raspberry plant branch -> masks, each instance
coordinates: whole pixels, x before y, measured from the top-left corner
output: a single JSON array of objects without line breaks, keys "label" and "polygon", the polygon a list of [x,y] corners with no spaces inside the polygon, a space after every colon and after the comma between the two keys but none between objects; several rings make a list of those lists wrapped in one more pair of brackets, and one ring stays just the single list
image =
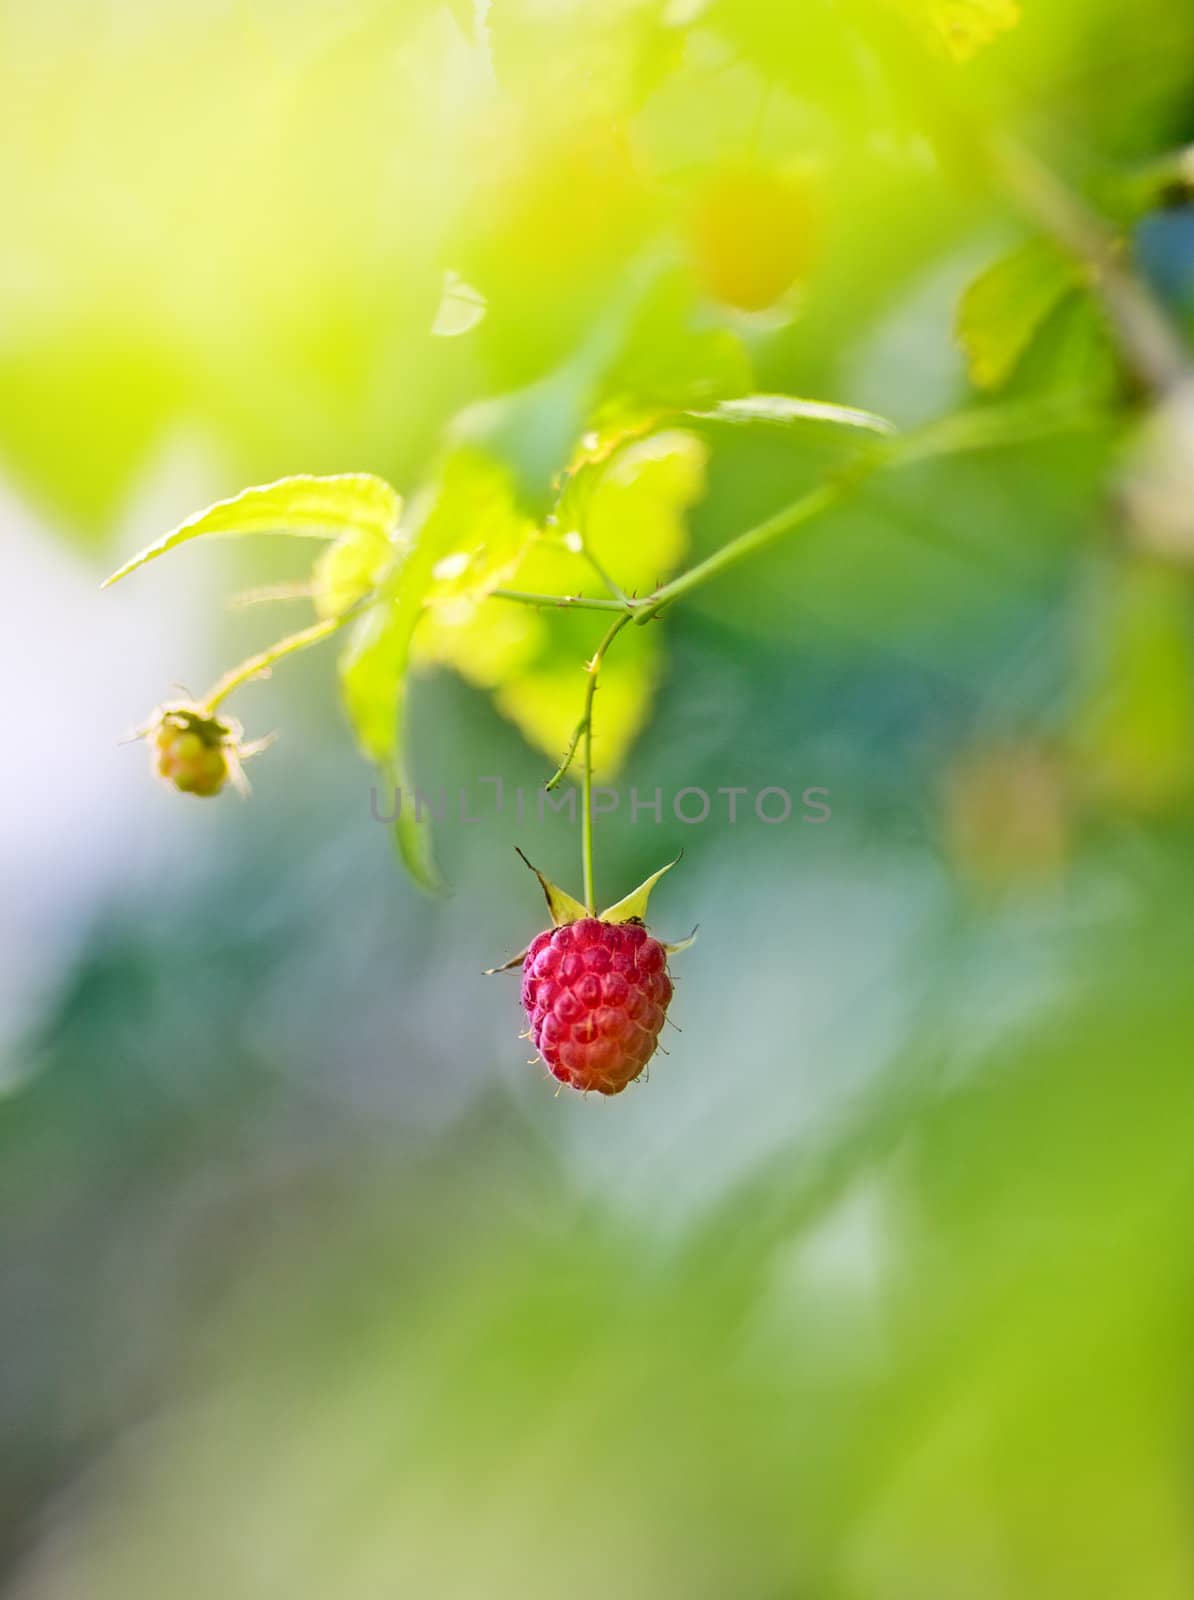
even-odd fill
[{"label": "raspberry plant branch", "polygon": [[657,590],[633,612],[635,623],[641,625],[653,620],[666,605],[697,588],[780,538],[795,528],[819,515],[844,499],[856,480],[857,473],[839,478],[830,478],[776,513],[735,538],[708,557]]},{"label": "raspberry plant branch", "polygon": [[615,603],[627,609],[631,608],[633,603],[623,590],[607,571],[586,543],[582,543],[582,553],[613,598]]},{"label": "raspberry plant branch", "polygon": [[[440,564],[459,537],[457,509],[445,490],[418,526],[418,537],[399,541],[401,499],[390,485],[365,473],[323,478],[302,476],[252,488],[195,516],[127,562],[109,581],[115,581],[186,541],[208,534],[284,533],[318,527],[335,536],[307,582],[257,591],[251,599],[299,598],[304,590],[319,608],[334,606],[332,613],[260,651],[226,673],[200,702],[163,706],[145,732],[155,734],[156,771],[184,793],[216,794],[229,776],[236,783],[240,758],[261,747],[242,745],[240,727],[215,713],[236,689],[269,673],[273,665],[332,636],[357,618],[371,626],[355,636],[340,662],[342,694],[360,746],[394,787],[410,791],[402,756],[406,678],[415,628],[432,601]],[[590,564],[610,590],[609,599],[494,587],[485,593],[534,608],[590,611],[612,619],[588,663],[582,713],[549,790],[562,782],[580,751],[583,761],[582,863],[586,907],[595,907],[593,860],[593,714],[598,678],[608,651],[624,627],[653,621],[664,608],[847,499],[880,469],[962,452],[1027,442],[1051,431],[1108,420],[1107,410],[1059,403],[976,407],[902,435],[886,420],[833,404],[776,395],[757,395],[691,416],[699,420],[781,426],[830,423],[880,434],[823,481],[641,599],[629,596],[590,558]],[[418,882],[438,886],[421,818],[407,807],[396,830],[404,861]]]},{"label": "raspberry plant branch", "polygon": [[634,620],[640,626],[653,620],[664,607],[720,575],[744,559],[751,558],[797,528],[844,502],[881,469],[901,467],[944,456],[1026,442],[1054,433],[1097,424],[1106,414],[1082,405],[1049,404],[1016,404],[948,415],[905,434],[878,441],[806,493],[747,530],[640,601],[631,603]]},{"label": "raspberry plant branch", "polygon": [[321,642],[344,626],[356,612],[356,607],[350,612],[324,620],[292,634],[248,659],[224,675],[213,687],[201,703],[206,712],[214,712],[231,693],[246,682],[266,674],[276,662]]},{"label": "raspberry plant branch", "polygon": [[[544,788],[553,791],[569,772],[581,742],[585,740],[585,824],[591,828],[591,809],[588,798],[591,775],[590,745],[593,700],[600,666],[617,635],[631,620],[639,625],[652,621],[666,606],[841,503],[882,468],[910,465],[944,456],[1027,442],[1061,431],[1097,424],[1103,417],[1102,411],[1064,403],[1016,404],[952,414],[896,438],[886,437],[809,491],[738,536],[642,600],[581,602],[597,609],[619,611],[618,618],[605,634],[588,666],[589,677],[582,712],[561,763]],[[494,596],[531,603],[560,604],[559,599],[496,589]],[[584,847],[586,862],[591,859],[591,839]]]},{"label": "raspberry plant branch", "polygon": [[523,591],[501,587],[491,591],[491,597],[541,608],[552,607],[563,609],[621,612],[634,603],[628,600],[590,598],[582,596],[558,595]]},{"label": "raspberry plant branch", "polygon": [[[1027,443],[1060,432],[1094,426],[1105,420],[1105,410],[1086,405],[1052,401],[1008,404],[953,413],[902,435],[884,437],[814,488],[740,534],[706,558],[640,600],[625,596],[621,600],[539,594],[504,588],[493,589],[491,597],[534,606],[614,612],[641,625],[653,620],[664,607],[762,550],[790,532],[843,502],[881,468],[906,466],[943,456]],[[565,774],[575,752],[575,743],[547,787],[554,788]],[[583,732],[583,716],[575,739],[577,743]]]},{"label": "raspberry plant branch", "polygon": [[596,677],[605,654],[613,640],[621,630],[631,619],[633,611],[623,610],[621,615],[605,634],[592,657],[586,665],[586,671],[590,676],[586,689],[583,713],[574,729],[561,764],[544,786],[547,792],[553,791],[565,777],[571,766],[590,719],[592,699],[596,689]]}]

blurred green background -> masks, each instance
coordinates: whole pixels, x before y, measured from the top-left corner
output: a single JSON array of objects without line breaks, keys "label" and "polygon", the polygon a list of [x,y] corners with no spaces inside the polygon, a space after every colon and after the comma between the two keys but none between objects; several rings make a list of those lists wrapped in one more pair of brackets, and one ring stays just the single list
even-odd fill
[{"label": "blurred green background", "polygon": [[[0,8],[0,516],[10,596],[1,637],[10,777],[0,795],[0,1585],[15,1597],[750,1596],[821,1600],[1171,1600],[1194,1596],[1194,935],[1194,690],[1188,562],[1194,553],[1194,406],[1184,364],[1194,310],[1194,14],[1183,0],[847,0],[494,0],[492,7],[413,0],[49,0]],[[101,596],[103,574],[204,503],[287,473],[372,470],[415,496],[460,422],[517,477],[528,515],[586,423],[755,390],[868,406],[907,427],[961,410],[1077,405],[1084,423],[876,476],[849,504],[676,605],[608,697],[606,756],[620,790],[827,789],[829,822],[632,822],[625,805],[598,825],[598,893],[611,901],[683,846],[651,909],[662,935],[702,934],[680,958],[666,1054],[619,1100],[559,1094],[527,1059],[515,980],[479,975],[538,930],[543,907],[512,846],[577,890],[577,836],[565,815],[495,815],[482,776],[532,797],[550,771],[603,619],[546,617],[536,692],[432,647],[411,691],[413,767],[428,791],[468,789],[481,821],[438,826],[447,897],[421,895],[396,863],[320,651],[238,696],[237,715],[282,739],[254,765],[251,802],[185,800],[150,780],[144,749],[116,742],[181,680],[193,691],[287,628],[227,594],[296,577],[291,551],[263,542],[193,547]],[[704,478],[660,503],[674,568],[711,551],[815,482],[852,446],[831,430],[689,424]],[[1106,215],[1116,267],[1069,260],[993,151],[1033,149],[1067,196]],[[695,224],[712,191],[745,165],[791,183],[792,210]],[[1175,370],[1144,371],[1114,300],[1118,272],[1166,328]],[[450,273],[480,297],[485,315],[459,333],[444,296]],[[795,282],[758,282],[788,239]]]}]

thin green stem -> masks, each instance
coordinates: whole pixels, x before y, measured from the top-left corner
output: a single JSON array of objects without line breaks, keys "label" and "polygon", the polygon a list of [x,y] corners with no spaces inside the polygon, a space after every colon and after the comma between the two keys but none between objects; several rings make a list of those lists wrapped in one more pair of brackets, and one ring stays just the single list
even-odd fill
[{"label": "thin green stem", "polygon": [[582,870],[584,903],[591,916],[596,914],[593,861],[592,796],[592,712],[585,719],[582,789]]},{"label": "thin green stem", "polygon": [[583,716],[573,731],[563,758],[560,765],[544,785],[545,791],[549,792],[554,790],[565,777],[571,766],[586,726],[585,718]]},{"label": "thin green stem", "polygon": [[650,621],[669,603],[718,576],[738,562],[771,544],[799,525],[810,520],[844,499],[861,475],[856,473],[846,477],[829,479],[798,499],[720,548],[708,557],[657,590],[634,613],[635,622],[641,625]]},{"label": "thin green stem", "polygon": [[239,609],[264,604],[312,598],[315,592],[313,584],[308,581],[298,581],[257,587],[245,590],[231,596],[228,602],[229,607]]},{"label": "thin green stem", "polygon": [[1096,425],[1105,415],[1088,407],[1048,404],[1009,405],[995,410],[986,407],[955,414],[904,434],[876,442],[820,484],[732,540],[633,606],[633,619],[638,626],[652,621],[666,605],[695,589],[846,500],[883,467],[899,467],[942,457],[1023,443],[1058,432]]},{"label": "thin green stem", "polygon": [[585,902],[590,911],[594,911],[592,808],[592,746],[593,706],[601,665],[610,646],[618,634],[632,619],[633,613],[623,610],[607,630],[587,665],[588,681],[586,685],[582,714],[573,732],[561,765],[545,785],[546,790],[553,790],[566,775],[583,740],[582,801],[582,867]]},{"label": "thin green stem", "polygon": [[[592,903],[592,833],[591,784],[592,708],[598,673],[610,645],[627,623],[646,624],[671,603],[845,500],[883,467],[910,464],[953,454],[1021,443],[1061,431],[1098,424],[1102,414],[1085,407],[1021,405],[958,414],[901,436],[876,443],[822,483],[746,531],[644,599],[623,607],[612,601],[579,601],[588,608],[618,612],[590,661],[583,710],[560,766],[544,787],[552,791],[567,775],[583,739],[584,754],[582,850],[587,902]],[[510,591],[494,591],[507,597],[537,604],[569,604],[567,597],[529,596]]]},{"label": "thin green stem", "polygon": [[608,572],[586,544],[582,544],[583,555],[606,588],[616,604],[625,610],[633,609],[635,602],[630,599]]},{"label": "thin green stem", "polygon": [[356,607],[350,612],[324,620],[288,636],[274,645],[249,658],[223,676],[200,703],[211,713],[237,688],[254,678],[267,673],[276,662],[319,643],[336,632],[356,614]]},{"label": "thin green stem", "polygon": [[562,609],[625,612],[631,603],[610,599],[591,598],[580,596],[557,595],[538,593],[502,588],[491,590],[491,597],[538,607],[552,607]]}]

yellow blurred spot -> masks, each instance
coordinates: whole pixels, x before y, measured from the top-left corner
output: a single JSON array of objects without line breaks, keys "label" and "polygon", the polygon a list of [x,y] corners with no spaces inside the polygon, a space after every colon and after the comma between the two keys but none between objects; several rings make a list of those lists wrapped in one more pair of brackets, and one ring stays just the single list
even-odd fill
[{"label": "yellow blurred spot", "polygon": [[1016,26],[1022,17],[1018,0],[899,0],[901,9],[919,24],[928,28],[955,62],[968,60],[1002,34]]}]

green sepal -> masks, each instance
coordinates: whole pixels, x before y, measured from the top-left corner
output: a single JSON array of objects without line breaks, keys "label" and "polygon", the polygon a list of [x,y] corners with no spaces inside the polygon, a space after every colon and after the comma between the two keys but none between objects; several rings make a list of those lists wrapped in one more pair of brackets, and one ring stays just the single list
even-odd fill
[{"label": "green sepal", "polygon": [[515,956],[501,964],[489,969],[483,969],[482,975],[489,976],[513,970],[522,966],[529,951],[529,946]]},{"label": "green sepal", "polygon": [[651,875],[627,896],[601,913],[599,920],[609,923],[625,923],[633,920],[644,921],[649,897],[652,889],[662,876],[678,863],[682,853]]},{"label": "green sepal", "polygon": [[531,863],[521,850],[515,847],[518,854],[524,862],[536,875],[544,892],[548,908],[554,926],[558,927],[575,922],[587,917],[591,914],[583,904],[554,884]]}]

